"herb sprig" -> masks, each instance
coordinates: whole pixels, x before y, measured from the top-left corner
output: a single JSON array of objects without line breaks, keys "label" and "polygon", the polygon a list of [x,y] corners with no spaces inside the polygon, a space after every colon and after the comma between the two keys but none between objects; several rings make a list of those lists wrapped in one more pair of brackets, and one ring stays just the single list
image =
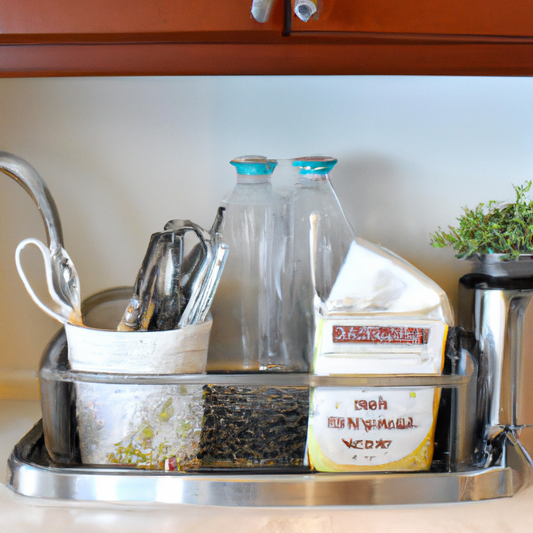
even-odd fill
[{"label": "herb sprig", "polygon": [[490,201],[487,207],[482,203],[472,210],[464,206],[464,215],[457,218],[459,225],[458,229],[449,225],[449,233],[440,229],[430,236],[432,246],[438,248],[450,246],[457,251],[456,258],[467,258],[475,254],[505,254],[501,259],[506,260],[518,259],[519,254],[533,254],[533,201],[526,196],[532,185],[532,180],[521,186],[513,186],[516,194],[516,202],[503,205],[498,205],[497,201]]}]

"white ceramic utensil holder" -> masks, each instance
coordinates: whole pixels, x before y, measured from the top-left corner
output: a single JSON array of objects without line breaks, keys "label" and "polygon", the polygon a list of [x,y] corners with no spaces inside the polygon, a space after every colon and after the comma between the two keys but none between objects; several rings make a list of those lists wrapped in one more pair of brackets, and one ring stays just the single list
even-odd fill
[{"label": "white ceramic utensil holder", "polygon": [[86,372],[130,374],[198,374],[205,372],[209,339],[212,320],[179,329],[163,331],[123,332],[83,327],[70,324],[65,324],[68,346],[68,358],[72,370]]},{"label": "white ceramic utensil holder", "polygon": [[[139,384],[137,378],[146,375],[198,374],[205,373],[212,319],[205,322],[174,330],[141,332],[124,332],[76,326],[71,324],[65,324],[68,346],[68,358],[72,370],[85,377],[75,384],[75,399],[81,459],[83,464],[110,464],[153,469],[179,469],[179,464],[194,454],[198,446],[203,416],[203,385]],[[114,375],[131,375],[132,384],[117,383]],[[96,375],[97,379],[91,379],[90,375]]]}]

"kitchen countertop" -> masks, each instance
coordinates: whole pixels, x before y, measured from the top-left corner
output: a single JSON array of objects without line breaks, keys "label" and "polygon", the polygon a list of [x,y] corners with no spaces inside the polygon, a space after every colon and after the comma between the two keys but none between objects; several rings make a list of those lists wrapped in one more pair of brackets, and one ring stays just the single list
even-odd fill
[{"label": "kitchen countertop", "polygon": [[[182,505],[136,505],[87,502],[50,501],[25,497],[15,494],[2,483],[0,487],[0,532],[19,533],[67,533],[122,532],[126,533],[213,532],[249,533],[254,532],[277,533],[343,533],[363,531],[367,533],[395,533],[404,532],[445,533],[449,532],[518,533],[531,532],[533,520],[533,485],[511,498],[471,503],[376,508],[324,509],[260,509],[228,508]],[[0,400],[0,477],[5,480],[7,459],[14,445],[33,425],[40,417],[40,402],[25,400]]]}]

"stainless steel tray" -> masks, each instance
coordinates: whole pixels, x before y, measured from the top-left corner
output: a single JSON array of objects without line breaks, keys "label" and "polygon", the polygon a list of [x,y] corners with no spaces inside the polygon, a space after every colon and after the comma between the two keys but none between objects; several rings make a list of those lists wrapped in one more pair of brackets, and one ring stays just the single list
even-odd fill
[{"label": "stainless steel tray", "polygon": [[498,465],[489,468],[458,472],[435,473],[429,472],[421,473],[335,474],[302,472],[298,473],[234,473],[187,474],[176,472],[142,471],[134,469],[99,467],[59,467],[53,464],[46,451],[40,422],[15,446],[8,461],[8,486],[17,493],[29,497],[85,501],[114,502],[141,502],[246,507],[325,507],[448,503],[510,497],[530,483],[533,469],[530,458],[512,429],[503,433],[500,440],[501,452]]}]

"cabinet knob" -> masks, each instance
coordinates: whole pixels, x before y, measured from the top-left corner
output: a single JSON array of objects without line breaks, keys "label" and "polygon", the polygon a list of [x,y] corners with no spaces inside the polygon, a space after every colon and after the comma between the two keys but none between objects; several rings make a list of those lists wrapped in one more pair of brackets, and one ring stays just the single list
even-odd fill
[{"label": "cabinet knob", "polygon": [[304,22],[308,22],[313,16],[317,11],[317,4],[316,0],[295,0],[294,5],[294,12],[298,18]]},{"label": "cabinet knob", "polygon": [[258,22],[263,23],[268,22],[272,8],[275,0],[253,0],[252,3],[251,13],[253,18]]}]

